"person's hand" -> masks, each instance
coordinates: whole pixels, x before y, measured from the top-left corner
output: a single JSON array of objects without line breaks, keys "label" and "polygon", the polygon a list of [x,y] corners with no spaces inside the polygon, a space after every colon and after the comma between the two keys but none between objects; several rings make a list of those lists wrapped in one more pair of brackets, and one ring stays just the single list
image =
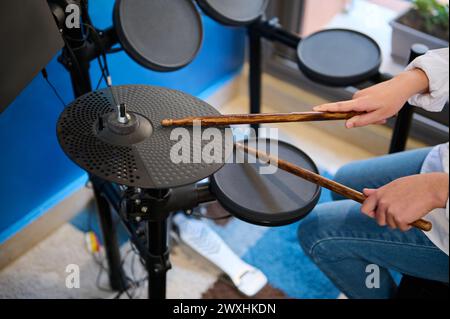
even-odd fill
[{"label": "person's hand", "polygon": [[389,226],[394,229],[397,228],[403,231],[407,231],[411,228],[410,224],[420,219],[431,211],[436,208],[445,208],[448,199],[449,187],[449,175],[445,173],[429,173],[409,176],[398,179],[378,189],[364,189],[363,192],[367,197],[361,208],[362,212],[370,217],[375,218],[380,226]]},{"label": "person's hand", "polygon": [[429,81],[425,73],[418,69],[408,71],[404,72],[390,80],[373,86],[355,93],[352,100],[333,103],[329,103],[314,107],[314,111],[327,112],[359,112],[367,114],[358,115],[346,121],[346,127],[349,128],[365,126],[371,124],[384,124],[387,119],[397,114],[410,97],[428,90]]}]

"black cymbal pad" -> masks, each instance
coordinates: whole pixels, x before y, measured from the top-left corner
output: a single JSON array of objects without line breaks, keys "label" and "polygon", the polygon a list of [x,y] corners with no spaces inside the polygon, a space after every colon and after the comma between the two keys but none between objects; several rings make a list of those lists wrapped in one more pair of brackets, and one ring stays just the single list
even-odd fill
[{"label": "black cymbal pad", "polygon": [[366,80],[377,73],[381,63],[381,50],[375,41],[366,35],[356,31],[343,29],[328,29],[313,34],[300,41],[297,51],[300,69],[309,77],[313,80],[327,85],[344,86],[355,84],[361,81]]},{"label": "black cymbal pad", "polygon": [[[203,140],[198,136],[194,136],[193,127],[180,128],[185,133],[184,139],[171,128],[161,127],[161,120],[165,118],[180,118],[189,116],[220,115],[218,111],[208,104],[194,97],[181,92],[159,87],[134,85],[109,88],[83,95],[66,108],[59,118],[57,129],[59,143],[67,155],[77,164],[88,172],[105,180],[123,185],[151,189],[171,188],[194,183],[211,175],[223,166],[225,156],[224,141],[220,140],[222,159],[211,163],[196,155],[213,139],[207,137]],[[129,123],[121,126],[112,120],[116,118],[116,104],[125,103],[129,117]],[[184,149],[179,153],[186,156],[187,161],[172,161],[171,151],[175,145],[181,145]],[[226,135],[222,127],[219,139]]]},{"label": "black cymbal pad", "polygon": [[261,17],[264,13],[267,7],[269,0],[244,0],[246,1],[238,0],[197,0],[197,2],[204,12],[205,11],[210,17],[223,24],[235,26],[242,26],[247,25]]},{"label": "black cymbal pad", "polygon": [[178,1],[156,0],[118,0],[115,5],[114,14],[114,24],[121,44],[125,50],[132,58],[145,67],[159,71],[169,71],[176,70],[189,64],[196,56],[201,46],[203,35],[203,29],[200,15],[191,1],[184,0]]}]

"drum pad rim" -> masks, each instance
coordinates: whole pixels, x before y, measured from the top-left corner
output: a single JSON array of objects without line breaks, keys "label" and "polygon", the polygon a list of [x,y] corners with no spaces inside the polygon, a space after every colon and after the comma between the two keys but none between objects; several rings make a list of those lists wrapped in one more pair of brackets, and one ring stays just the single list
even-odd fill
[{"label": "drum pad rim", "polygon": [[203,44],[204,36],[203,24],[202,21],[201,16],[196,7],[191,1],[188,1],[192,7],[197,17],[200,32],[199,36],[200,40],[198,44],[195,52],[191,58],[182,63],[174,65],[163,65],[149,60],[136,51],[133,46],[128,39],[123,30],[120,14],[120,6],[122,2],[128,0],[116,0],[113,11],[113,20],[114,26],[119,42],[127,54],[136,62],[142,66],[149,69],[156,71],[163,72],[167,72],[176,71],[183,68],[191,63],[195,58],[198,54]]},{"label": "drum pad rim", "polygon": [[212,6],[209,4],[208,0],[196,0],[200,8],[210,17],[216,21],[220,23],[225,25],[239,27],[246,26],[256,21],[262,17],[269,4],[269,0],[264,0],[263,8],[258,16],[249,20],[241,21],[235,20],[222,14]]},{"label": "drum pad rim", "polygon": [[[283,226],[291,224],[302,219],[309,214],[313,208],[317,205],[321,195],[321,187],[316,184],[316,190],[310,202],[298,211],[295,217],[291,217],[295,213],[292,211],[271,215],[254,211],[232,201],[221,189],[216,180],[216,175],[223,167],[210,177],[211,192],[216,196],[218,202],[233,216],[244,221],[255,225],[273,227]],[[309,155],[295,146],[285,141],[277,140],[278,144],[283,144],[288,148],[292,148],[301,153],[312,166],[315,172],[319,173],[318,167]],[[256,216],[260,217],[257,221],[255,217]],[[277,141],[273,139],[265,139],[268,140]]]},{"label": "drum pad rim", "polygon": [[[300,70],[311,79],[325,85],[338,86],[346,86],[353,85],[370,78],[378,73],[382,62],[382,52],[380,47],[376,41],[371,37],[359,31],[345,28],[330,28],[315,32],[306,37],[299,42],[297,49],[297,61]],[[356,34],[363,37],[373,43],[377,51],[378,59],[373,67],[364,72],[349,76],[344,76],[340,77],[327,75],[316,71],[307,66],[303,61],[301,57],[302,53],[302,45],[310,39],[322,33],[332,32],[335,31],[343,31],[350,34]]]}]

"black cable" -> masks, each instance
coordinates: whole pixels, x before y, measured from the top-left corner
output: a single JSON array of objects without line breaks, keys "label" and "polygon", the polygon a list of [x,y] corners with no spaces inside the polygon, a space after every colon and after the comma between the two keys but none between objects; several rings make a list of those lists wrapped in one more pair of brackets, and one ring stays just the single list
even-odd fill
[{"label": "black cable", "polygon": [[103,76],[102,75],[100,76],[95,89],[96,91],[99,90],[100,87],[103,80]]},{"label": "black cable", "polygon": [[[100,259],[97,258],[96,254],[92,253],[91,254],[95,263],[99,266],[99,270],[96,277],[96,286],[100,291],[107,292],[113,292],[112,289],[101,286],[100,282],[102,274],[104,273],[108,274],[109,272],[108,267],[104,263],[106,257],[104,256]],[[140,285],[138,281],[132,279],[126,276],[127,284],[131,283],[131,287],[126,287],[122,290],[120,290],[114,298],[119,298],[125,293],[131,299],[133,299],[137,288]],[[133,247],[129,249],[122,259],[120,265],[122,269],[130,253],[134,251]],[[92,230],[92,224],[90,219],[87,226]],[[133,293],[131,294],[127,291],[134,287]]]},{"label": "black cable", "polygon": [[67,52],[68,51],[72,62],[75,66],[79,74],[80,78],[83,78],[83,73],[81,69],[81,67],[77,58],[73,50],[67,41],[65,37],[65,35],[62,36],[64,37],[62,37],[65,44],[65,48]]},{"label": "black cable", "polygon": [[[126,294],[128,298],[133,299],[138,296],[136,293],[141,286],[148,280],[148,275],[141,278],[136,278],[135,266],[137,257],[139,257],[140,262],[145,270],[146,266],[145,261],[132,241],[130,241],[130,248],[125,254],[121,260],[120,266],[123,270],[126,260],[133,251],[130,268],[131,273],[131,277],[125,276],[127,283],[126,287],[116,293],[116,295],[112,298],[118,299],[124,294]],[[100,281],[102,275],[109,272],[107,267],[104,262],[106,258],[104,255],[101,259],[97,259],[97,255],[92,254],[94,262],[99,266],[99,271],[97,275],[96,282],[97,288],[101,291],[108,292],[112,292],[112,290],[108,288],[101,286]],[[89,223],[91,228],[92,228],[91,223]]]},{"label": "black cable", "polygon": [[101,277],[103,273],[108,273],[107,267],[104,264],[104,258],[101,260],[97,260],[97,259],[94,254],[93,257],[93,258],[95,262],[99,265],[99,271],[96,278],[96,286],[100,291],[109,292],[113,292],[113,290],[109,288],[103,287],[101,286],[100,281]]},{"label": "black cable", "polygon": [[101,40],[100,36],[95,28],[92,24],[88,23],[86,23],[82,24],[88,28],[93,37],[93,41],[97,44],[100,49],[100,53],[103,60],[103,64],[102,69],[106,74],[106,76],[110,76],[110,74],[106,55],[106,51]]},{"label": "black cable", "polygon": [[[69,54],[72,64],[75,66],[76,70],[81,78],[83,77],[83,73],[81,69],[81,67],[74,51],[85,46],[86,45],[86,41],[88,41],[89,35],[84,35],[82,39],[75,39],[78,41],[83,41],[83,45],[82,43],[78,48],[72,48],[69,44],[67,40],[68,39],[72,39],[69,35],[65,34],[64,33],[62,37],[65,44],[65,49]],[[81,24],[89,27],[90,32],[90,34],[93,29],[92,35],[93,34],[97,35],[97,39],[99,40],[100,39],[96,32],[95,28],[94,28],[90,25],[85,23]],[[101,67],[102,75],[105,79],[106,83],[108,83],[107,76],[109,76],[109,72],[109,68],[105,69],[108,74],[108,75],[105,75],[105,72],[103,67]],[[104,62],[107,63],[106,57],[103,46],[101,45],[101,41],[98,42],[98,43],[102,51],[102,55],[104,59]],[[97,42],[95,38],[94,41],[96,41]]]},{"label": "black cable", "polygon": [[64,109],[66,106],[66,104],[61,96],[58,92],[56,88],[51,82],[48,77],[48,74],[46,68],[43,68],[41,71],[41,73],[43,77],[46,81],[56,96],[62,104]]},{"label": "black cable", "polygon": [[108,87],[108,81],[106,77],[104,69],[102,64],[100,58],[97,58],[99,66],[100,72],[101,70],[101,75],[98,81],[96,88],[96,90],[98,90],[102,82],[103,79]]},{"label": "black cable", "polygon": [[102,76],[108,86],[108,77],[110,76],[108,64],[106,56],[105,50],[102,43],[97,31],[92,25],[87,23],[83,23],[83,26],[86,26],[89,30],[89,34],[93,36],[93,41],[97,44],[100,49],[100,53],[103,60],[103,64],[99,56],[97,58]]},{"label": "black cable", "polygon": [[[114,299],[118,299],[125,293],[131,299],[132,299],[131,296],[128,291],[130,289],[129,285],[130,279],[128,276],[125,276],[125,280],[128,281],[125,283],[125,287],[124,287],[120,290],[117,293],[113,298]],[[124,257],[121,261],[121,267],[122,267],[126,257]]]},{"label": "black cable", "polygon": [[112,89],[112,85],[110,81],[110,73],[107,59],[106,55],[106,51],[104,47],[98,32],[92,24],[92,23],[89,19],[88,23],[84,23],[83,25],[87,26],[92,34],[94,42],[99,46],[101,55],[103,60],[103,66],[99,61],[101,68],[101,70],[102,74],[106,81],[107,87],[109,87],[113,101],[115,105],[118,105],[116,98]]},{"label": "black cable", "polygon": [[[132,250],[133,249],[129,249],[122,260],[121,265],[122,270],[125,263],[127,258]],[[124,287],[124,291],[123,292],[127,295],[129,299],[133,299],[133,296],[129,293],[129,289],[132,287]],[[128,283],[134,284],[133,280],[127,276],[125,276],[125,280],[126,279]],[[134,295],[134,290],[133,293]]]}]

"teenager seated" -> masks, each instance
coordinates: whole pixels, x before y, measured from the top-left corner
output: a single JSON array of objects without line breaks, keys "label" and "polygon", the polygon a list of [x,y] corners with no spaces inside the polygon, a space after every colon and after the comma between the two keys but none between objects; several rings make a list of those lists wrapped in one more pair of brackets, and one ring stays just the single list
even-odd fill
[{"label": "teenager seated", "polygon": [[[333,202],[318,205],[299,227],[299,240],[304,251],[348,298],[391,298],[395,293],[397,288],[389,269],[416,277],[449,283],[449,212],[448,208],[449,188],[449,143],[432,148],[419,149],[352,163],[341,168],[336,175],[336,181],[363,192],[367,197],[363,205],[336,195]],[[351,111],[368,112],[347,121],[346,125],[349,129],[374,124],[384,123],[387,119],[397,114],[406,102],[428,110],[438,112],[442,110],[449,97],[449,48],[431,51],[413,61],[404,72],[392,79],[356,93],[352,100],[318,106],[314,111],[346,112]],[[422,218],[433,223],[433,229],[429,233],[410,227],[411,223]]]}]

